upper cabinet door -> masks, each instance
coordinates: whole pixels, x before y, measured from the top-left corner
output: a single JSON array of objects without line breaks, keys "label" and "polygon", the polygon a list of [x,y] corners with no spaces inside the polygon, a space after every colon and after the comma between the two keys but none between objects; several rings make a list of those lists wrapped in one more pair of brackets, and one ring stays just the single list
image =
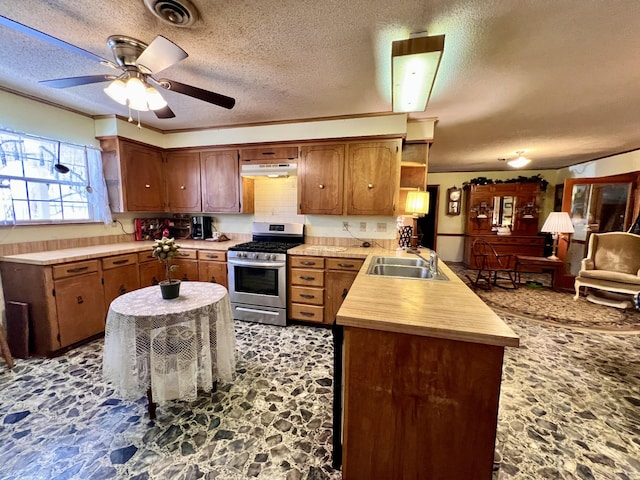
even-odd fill
[{"label": "upper cabinet door", "polygon": [[165,159],[165,175],[167,190],[167,201],[168,211],[175,212],[201,212],[201,202],[200,177],[201,173],[200,164],[200,155],[198,151],[184,151],[182,152],[167,152]]},{"label": "upper cabinet door", "polygon": [[120,157],[123,173],[123,190],[125,198],[126,211],[165,211],[165,188],[162,157],[160,149],[122,141],[121,146]]},{"label": "upper cabinet door", "polygon": [[348,151],[346,171],[346,197],[347,201],[346,214],[351,215],[378,215],[391,216],[396,215],[400,176],[400,139],[381,142],[353,143],[348,145]]},{"label": "upper cabinet door", "polygon": [[345,144],[326,145],[317,145],[305,146],[301,148],[301,156],[298,175],[298,214],[339,215],[343,214],[343,189],[345,150]]},{"label": "upper cabinet door", "polygon": [[202,197],[202,210],[206,212],[229,213],[240,213],[240,180],[238,156],[238,150],[227,150],[225,151],[200,151],[201,167]]}]

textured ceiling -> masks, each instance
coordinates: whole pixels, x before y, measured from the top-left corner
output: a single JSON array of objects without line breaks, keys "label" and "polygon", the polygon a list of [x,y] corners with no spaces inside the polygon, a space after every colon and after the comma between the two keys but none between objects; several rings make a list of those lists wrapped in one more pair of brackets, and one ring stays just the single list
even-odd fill
[{"label": "textured ceiling", "polygon": [[[445,51],[429,106],[420,116],[438,119],[429,171],[468,171],[509,169],[497,158],[514,158],[517,150],[524,150],[534,169],[556,168],[640,148],[640,2],[634,0],[604,1],[560,0],[393,1],[385,0],[192,0],[202,17],[190,30],[166,25],[146,10],[142,0],[79,1],[73,0],[0,0],[0,14],[112,60],[106,38],[119,33],[149,43],[160,33],[190,53],[188,58],[159,75],[236,98],[237,104],[231,111],[172,92],[163,92],[177,118],[160,120],[148,111],[141,114],[142,123],[163,130],[173,130],[390,112],[390,41],[407,37],[412,31],[446,35]],[[114,71],[77,54],[0,26],[0,85],[92,115],[127,114],[127,110],[104,95],[102,83],[59,90],[38,85],[38,80],[93,74],[110,74]]]}]

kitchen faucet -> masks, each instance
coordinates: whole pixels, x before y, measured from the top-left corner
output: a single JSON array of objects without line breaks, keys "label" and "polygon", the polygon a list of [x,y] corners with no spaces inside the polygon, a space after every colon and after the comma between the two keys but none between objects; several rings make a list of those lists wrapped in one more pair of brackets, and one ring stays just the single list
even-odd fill
[{"label": "kitchen faucet", "polygon": [[417,251],[407,250],[409,253],[413,253],[428,264],[428,268],[432,275],[433,276],[437,275],[438,271],[438,256],[435,250],[430,250],[429,258],[428,259],[424,257]]}]

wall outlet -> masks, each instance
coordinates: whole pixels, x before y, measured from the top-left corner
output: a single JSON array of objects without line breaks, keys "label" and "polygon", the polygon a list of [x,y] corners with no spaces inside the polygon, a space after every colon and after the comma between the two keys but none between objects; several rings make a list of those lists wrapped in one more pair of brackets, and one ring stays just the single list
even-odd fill
[{"label": "wall outlet", "polygon": [[344,221],[342,226],[342,230],[344,231],[348,231],[349,225],[349,223],[345,221]]},{"label": "wall outlet", "polygon": [[387,230],[387,224],[385,223],[377,223],[377,231],[380,232],[386,232]]},{"label": "wall outlet", "polygon": [[366,232],[366,222],[360,222],[359,225],[359,231],[362,232]]}]

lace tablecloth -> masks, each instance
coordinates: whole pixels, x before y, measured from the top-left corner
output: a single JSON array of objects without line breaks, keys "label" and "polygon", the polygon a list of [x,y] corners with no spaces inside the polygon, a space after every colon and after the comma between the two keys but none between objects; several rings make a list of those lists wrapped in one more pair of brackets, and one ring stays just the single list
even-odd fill
[{"label": "lace tablecloth", "polygon": [[103,377],[114,386],[118,394],[127,399],[138,399],[151,388],[154,402],[160,403],[174,399],[195,400],[198,389],[210,391],[215,380],[232,381],[235,370],[235,334],[228,293],[223,286],[212,283],[184,281],[181,285],[179,298],[163,300],[159,286],[151,286],[127,293],[117,298],[111,303],[107,318],[104,344]]}]

